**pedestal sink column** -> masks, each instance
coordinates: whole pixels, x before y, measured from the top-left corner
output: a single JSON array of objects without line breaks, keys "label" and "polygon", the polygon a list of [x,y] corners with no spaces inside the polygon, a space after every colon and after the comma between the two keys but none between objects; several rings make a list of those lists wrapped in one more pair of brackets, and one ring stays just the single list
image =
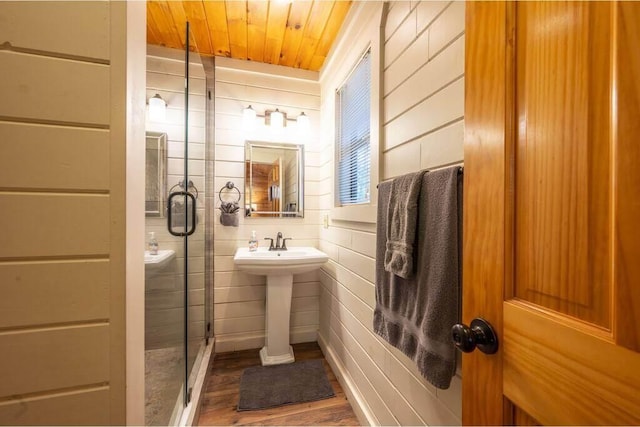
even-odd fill
[{"label": "pedestal sink column", "polygon": [[266,289],[266,345],[261,349],[260,354],[262,365],[271,365],[289,363],[295,361],[293,350],[289,343],[291,303],[292,295],[293,274],[285,274],[283,275],[268,275]]}]

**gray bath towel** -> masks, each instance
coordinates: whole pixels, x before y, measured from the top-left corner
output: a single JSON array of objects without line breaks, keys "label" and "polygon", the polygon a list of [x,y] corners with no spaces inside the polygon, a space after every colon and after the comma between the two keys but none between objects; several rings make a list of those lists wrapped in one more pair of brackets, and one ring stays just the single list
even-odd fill
[{"label": "gray bath towel", "polygon": [[386,227],[387,240],[384,261],[385,270],[403,278],[408,279],[413,275],[414,271],[413,255],[418,213],[418,200],[422,185],[422,180],[426,170],[401,176],[392,181],[388,207],[388,219]]},{"label": "gray bath towel", "polygon": [[416,264],[416,276],[407,280],[385,271],[383,259],[386,247],[386,227],[389,201],[392,183],[386,182],[379,184],[376,261],[376,306],[373,320],[374,331],[413,360],[424,377],[437,388],[447,389],[455,372],[456,353],[451,338],[451,328],[458,321],[461,274],[461,247],[462,179],[460,166],[430,172],[424,175],[418,205],[418,235],[414,257]]}]

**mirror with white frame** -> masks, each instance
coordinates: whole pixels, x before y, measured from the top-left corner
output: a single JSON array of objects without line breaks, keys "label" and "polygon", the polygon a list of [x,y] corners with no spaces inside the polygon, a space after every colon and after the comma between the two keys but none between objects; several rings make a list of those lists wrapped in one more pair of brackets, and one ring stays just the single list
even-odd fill
[{"label": "mirror with white frame", "polygon": [[246,141],[245,150],[245,216],[255,218],[281,218],[304,217],[304,145],[254,141]]}]

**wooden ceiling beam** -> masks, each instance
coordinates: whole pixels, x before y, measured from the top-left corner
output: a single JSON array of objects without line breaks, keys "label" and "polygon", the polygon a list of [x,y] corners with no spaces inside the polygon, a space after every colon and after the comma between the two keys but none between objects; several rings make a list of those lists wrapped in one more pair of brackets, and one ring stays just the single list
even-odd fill
[{"label": "wooden ceiling beam", "polygon": [[316,0],[312,2],[306,1],[294,2],[291,4],[289,16],[286,27],[279,65],[291,67],[296,67],[295,62],[302,40],[304,32],[311,9]]},{"label": "wooden ceiling beam", "polygon": [[230,45],[231,57],[233,58],[247,60],[247,6],[245,1],[226,0],[225,2]]},{"label": "wooden ceiling beam", "polygon": [[279,65],[282,47],[291,4],[278,2],[270,2],[267,24],[265,45],[264,60],[267,63]]},{"label": "wooden ceiling beam", "polygon": [[247,29],[248,59],[252,61],[260,62],[264,62],[266,31],[269,6],[269,2],[262,0],[251,0],[247,2]]},{"label": "wooden ceiling beam", "polygon": [[327,23],[321,36],[316,50],[309,64],[308,69],[315,71],[320,70],[325,60],[351,6],[352,0],[346,1],[339,0],[335,2],[330,16],[327,20]]},{"label": "wooden ceiling beam", "polygon": [[212,49],[212,54],[218,56],[231,57],[228,26],[227,22],[225,2],[221,1],[204,1],[203,6],[205,11],[206,19],[209,30]]},{"label": "wooden ceiling beam", "polygon": [[295,62],[297,68],[308,69],[328,21],[335,3],[334,1],[315,1],[309,15],[308,22],[306,26],[301,44]]},{"label": "wooden ceiling beam", "polygon": [[181,41],[176,32],[171,12],[166,1],[158,1],[156,0],[147,2],[147,7],[156,25],[162,41],[161,45],[172,48],[182,48]]},{"label": "wooden ceiling beam", "polygon": [[184,48],[186,45],[186,26],[187,18],[183,7],[182,2],[176,1],[166,1],[165,3],[167,4],[172,16],[174,28],[181,42],[181,48]]},{"label": "wooden ceiling beam", "polygon": [[212,50],[209,32],[204,7],[202,1],[183,1],[183,8],[190,26],[190,30],[192,37],[196,44],[196,51],[202,54],[208,55],[212,55]]},{"label": "wooden ceiling beam", "polygon": [[148,0],[147,5],[147,43],[184,50],[186,22],[191,22],[191,48],[202,54],[230,57],[318,71],[322,65],[349,9],[351,0],[307,0],[284,2],[257,0]]}]

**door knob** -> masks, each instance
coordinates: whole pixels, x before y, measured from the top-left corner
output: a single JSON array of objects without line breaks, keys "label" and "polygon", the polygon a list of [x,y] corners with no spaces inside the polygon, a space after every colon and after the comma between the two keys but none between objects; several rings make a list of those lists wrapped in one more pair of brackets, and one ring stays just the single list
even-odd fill
[{"label": "door knob", "polygon": [[470,327],[463,324],[457,324],[452,327],[452,339],[456,347],[460,350],[467,353],[473,351],[476,347],[485,354],[493,354],[497,352],[498,346],[498,340],[494,330],[488,322],[481,318],[476,318],[472,320]]}]

